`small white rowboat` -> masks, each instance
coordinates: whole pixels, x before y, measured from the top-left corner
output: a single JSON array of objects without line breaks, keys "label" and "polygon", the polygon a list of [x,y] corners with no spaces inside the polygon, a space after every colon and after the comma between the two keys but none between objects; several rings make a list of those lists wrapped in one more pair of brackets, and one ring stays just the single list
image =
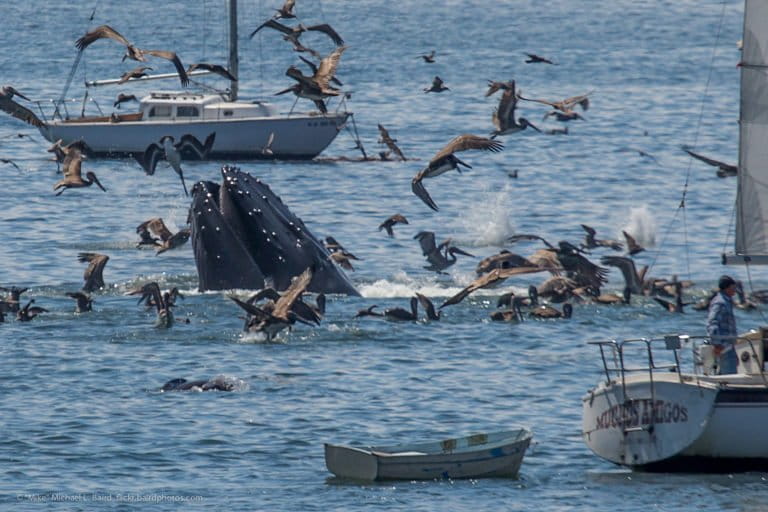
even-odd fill
[{"label": "small white rowboat", "polygon": [[364,449],[339,445],[325,444],[325,459],[328,470],[338,477],[365,480],[382,480],[393,479],[422,480],[446,478],[516,477],[533,433],[523,428],[516,430],[477,434],[466,437],[406,445],[371,447]]}]

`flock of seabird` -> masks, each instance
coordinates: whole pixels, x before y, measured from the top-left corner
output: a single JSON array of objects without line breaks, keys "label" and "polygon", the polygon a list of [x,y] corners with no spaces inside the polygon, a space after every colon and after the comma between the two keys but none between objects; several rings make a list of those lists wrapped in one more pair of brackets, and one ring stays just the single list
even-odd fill
[{"label": "flock of seabird", "polygon": [[[379,312],[377,304],[358,311],[354,318],[376,317],[396,321],[419,321],[418,305],[424,310],[427,321],[440,321],[444,307],[457,304],[477,290],[495,286],[513,276],[545,272],[551,276],[538,286],[530,286],[526,295],[502,294],[490,319],[496,321],[521,322],[525,311],[537,318],[570,318],[574,301],[589,301],[599,304],[628,304],[634,294],[648,295],[669,312],[681,313],[687,304],[699,309],[707,305],[683,302],[683,290],[690,282],[647,277],[647,266],[637,272],[633,257],[644,250],[629,232],[624,231],[624,242],[598,238],[595,229],[582,223],[586,238],[580,245],[561,240],[556,246],[537,235],[514,235],[508,243],[541,242],[544,246],[527,257],[505,250],[482,259],[476,267],[477,279],[436,308],[428,297],[417,292],[409,301],[410,308],[393,307]],[[585,119],[576,109],[588,110],[591,92],[557,101],[524,97],[513,81],[489,81],[485,97],[501,92],[500,102],[492,114],[493,131],[486,137],[469,134],[457,135],[412,178],[412,192],[433,211],[439,208],[424,186],[424,180],[472,166],[456,155],[469,150],[500,152],[505,146],[496,138],[512,135],[528,128],[541,132],[533,123],[515,113],[520,100],[551,106],[552,110],[544,115],[562,122]],[[293,93],[298,97],[312,100],[320,112],[327,113],[326,99],[343,94],[335,72],[345,48],[343,38],[327,24],[289,26],[277,20],[295,19],[295,0],[287,0],[274,16],[256,28],[251,37],[266,27],[280,32],[296,51],[320,58],[319,64],[300,56],[312,73],[307,75],[293,65],[285,73],[297,83],[275,94]],[[317,326],[325,313],[325,294],[318,294],[315,305],[302,300],[315,270],[310,266],[282,292],[267,287],[245,300],[233,295],[228,297],[247,313],[243,331],[264,333],[268,341],[297,322]],[[141,49],[106,24],[93,29],[77,40],[76,47],[82,52],[99,39],[109,39],[126,47],[123,58],[146,63],[149,56],[172,62],[184,87],[189,84],[188,72],[199,69],[211,71],[231,80],[236,80],[225,67],[201,62],[185,68],[175,51]],[[213,145],[215,133],[202,142],[187,134],[178,141],[166,135],[135,157],[148,175],[153,173],[159,159],[165,159],[180,177],[184,191],[188,195],[181,165],[181,151],[191,151],[204,160]],[[65,176],[53,186],[57,196],[68,189],[95,186],[107,192],[93,172],[81,173],[81,165],[89,149],[81,141],[64,146],[59,140],[50,149]],[[421,230],[414,236],[427,262],[425,269],[441,274],[457,262],[458,256],[475,257],[448,239],[438,244],[435,232]],[[110,256],[94,253],[80,253],[77,260],[87,264],[82,289],[65,293],[76,302],[77,313],[91,312],[94,300],[90,294],[104,287],[103,273]],[[173,234],[160,218],[151,218],[135,228],[140,239],[135,246],[155,248],[158,255],[186,244],[191,234],[187,227]],[[164,291],[154,281],[126,293],[141,296],[139,301],[157,312],[157,327],[171,327],[177,298],[184,298],[176,288]],[[30,300],[21,307],[21,296],[28,288],[12,286],[0,288],[8,294],[0,302],[0,322],[7,313],[15,313],[17,321],[25,322],[49,311]],[[622,295],[602,293],[608,270],[588,259],[593,250],[626,251],[624,255],[602,255],[600,264],[621,269],[625,284]],[[0,90],[0,108],[35,126],[37,118],[11,98],[29,99],[8,85]],[[328,258],[347,270],[354,270],[351,260],[361,261],[331,236],[324,240]],[[326,57],[300,43],[301,35],[310,30],[326,34],[337,47]],[[389,149],[379,155],[384,159],[408,160],[386,128],[379,123],[379,142]],[[199,388],[229,390],[227,385],[179,379],[166,383],[167,390]],[[396,225],[409,225],[409,221],[399,212],[384,220],[377,228],[393,238]],[[718,167],[718,176],[736,175],[736,167],[704,157],[684,148],[691,156]],[[143,65],[123,74],[118,83],[140,78],[151,68]],[[451,90],[438,75],[424,93],[441,93]],[[552,60],[535,54],[526,54],[528,63],[557,65]],[[137,101],[134,95],[120,94],[114,102],[115,109],[129,101]],[[427,64],[435,63],[437,51],[418,56]],[[273,133],[261,153],[270,156]],[[750,307],[741,289],[739,307]],[[567,127],[546,132],[568,134]],[[1,159],[2,163],[16,164],[10,159]],[[558,310],[552,303],[562,303]]]}]

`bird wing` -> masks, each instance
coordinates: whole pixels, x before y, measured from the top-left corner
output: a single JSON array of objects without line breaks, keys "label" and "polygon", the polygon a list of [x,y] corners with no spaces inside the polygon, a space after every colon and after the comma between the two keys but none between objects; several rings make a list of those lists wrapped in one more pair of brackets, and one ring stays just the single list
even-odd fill
[{"label": "bird wing", "polygon": [[436,161],[446,157],[451,154],[457,152],[476,149],[479,150],[487,150],[493,152],[497,152],[502,150],[504,146],[501,142],[489,138],[468,134],[464,134],[458,136],[453,139],[441,150],[433,158],[430,162]]},{"label": "bird wing", "polygon": [[402,152],[395,142],[395,140],[391,137],[386,129],[380,124],[378,124],[378,128],[381,136],[381,141],[385,143],[390,150],[403,160],[407,160]]},{"label": "bird wing", "polygon": [[107,25],[101,25],[83,35],[82,37],[78,38],[75,44],[78,49],[82,51],[98,39],[106,38],[114,40],[126,46],[131,46],[128,40],[113,28]]},{"label": "bird wing", "polygon": [[109,259],[109,257],[105,255],[97,253],[78,253],[78,261],[83,262],[88,262],[89,264],[84,272],[84,276],[85,283],[83,287],[84,291],[89,292],[104,286],[103,275],[103,270]]},{"label": "bird wing", "polygon": [[237,81],[237,78],[232,75],[227,69],[220,65],[205,63],[194,63],[189,66],[186,71],[188,74],[197,69],[201,69],[206,70],[219,75],[232,81]]},{"label": "bird wing", "polygon": [[561,102],[565,108],[569,110],[579,104],[584,111],[588,110],[589,106],[589,100],[588,96],[592,91],[581,95],[575,96],[565,99]]},{"label": "bird wing", "polygon": [[81,174],[82,154],[78,149],[72,148],[68,150],[61,168],[65,178],[65,179],[72,178],[78,180],[82,180]]},{"label": "bird wing", "polygon": [[282,24],[278,22],[273,19],[269,19],[257,28],[250,34],[249,38],[253,38],[254,35],[264,27],[271,28],[279,31],[285,34],[290,35],[294,32],[292,28],[288,26]]},{"label": "bird wing", "polygon": [[185,68],[177,54],[171,51],[157,50],[142,50],[143,53],[168,60],[172,62],[176,69],[183,87],[189,86],[189,80]]},{"label": "bird wing", "polygon": [[675,307],[677,307],[673,303],[657,297],[653,297],[654,301],[656,302],[669,311],[674,311]]},{"label": "bird wing", "polygon": [[423,201],[430,208],[435,211],[439,210],[436,204],[427,191],[423,184],[423,171],[421,171],[412,179],[412,189],[413,193]]},{"label": "bird wing", "polygon": [[413,238],[419,241],[422,251],[425,256],[434,252],[437,250],[435,233],[430,231],[422,231],[417,233]]},{"label": "bird wing", "polygon": [[287,318],[288,313],[291,309],[295,301],[299,299],[310,283],[314,274],[312,267],[308,267],[305,271],[296,278],[275,304],[273,316],[280,318]]},{"label": "bird wing", "polygon": [[634,237],[625,231],[622,231],[623,234],[626,240],[628,248],[630,251],[640,247],[637,243]]},{"label": "bird wing", "polygon": [[491,285],[503,279],[500,275],[500,269],[496,269],[479,277],[458,293],[441,304],[440,308],[450,305],[457,304],[473,292],[477,290]]},{"label": "bird wing", "polygon": [[318,68],[313,77],[314,81],[324,89],[327,88],[330,81],[333,77],[335,73],[342,53],[346,50],[347,46],[339,46],[331,54],[321,60]]},{"label": "bird wing", "polygon": [[522,100],[527,101],[535,102],[551,106],[554,108],[559,108],[559,104],[557,103],[546,100],[540,99],[526,98],[520,95],[518,95],[518,99]]},{"label": "bird wing", "polygon": [[691,156],[712,166],[733,171],[736,172],[738,166],[728,164],[717,160],[712,159],[696,153],[688,149],[684,148],[682,149]]},{"label": "bird wing", "polygon": [[180,138],[179,142],[175,144],[176,149],[180,152],[186,149],[190,150],[194,153],[197,158],[201,159],[205,159],[205,149],[204,147],[197,138],[190,134],[185,134]]},{"label": "bird wing", "polygon": [[406,217],[401,214],[395,214],[390,217],[390,220],[394,223],[396,223],[409,224],[409,223]]},{"label": "bird wing", "polygon": [[306,30],[319,31],[324,33],[330,37],[337,46],[343,45],[344,41],[341,37],[330,25],[326,24],[320,24],[306,27]]},{"label": "bird wing", "polygon": [[514,86],[513,84],[512,90],[508,89],[503,92],[496,111],[494,111],[493,120],[494,125],[500,130],[509,127],[510,124],[514,123],[514,115],[517,102],[517,98],[515,94]]},{"label": "bird wing", "polygon": [[237,304],[250,315],[256,318],[257,320],[262,321],[267,319],[271,316],[260,308],[249,303],[244,302],[233,296],[228,297]]},{"label": "bird wing", "polygon": [[432,319],[436,317],[436,313],[435,308],[432,302],[429,298],[424,295],[420,293],[415,293],[422,307],[427,313],[428,318]]},{"label": "bird wing", "polygon": [[596,235],[596,230],[593,228],[587,225],[583,224],[581,224],[581,227],[585,230],[587,234],[593,237]]},{"label": "bird wing", "polygon": [[161,218],[152,218],[138,227],[143,227],[149,229],[154,235],[159,237],[161,240],[166,241],[170,239],[173,235],[170,230],[166,226]]},{"label": "bird wing", "polygon": [[133,153],[134,157],[148,175],[153,175],[158,161],[164,156],[164,151],[157,143],[151,143],[143,153]]},{"label": "bird wing", "polygon": [[45,125],[31,110],[23,106],[7,96],[4,97],[0,96],[0,108],[8,114],[29,124],[36,127],[41,127]]}]

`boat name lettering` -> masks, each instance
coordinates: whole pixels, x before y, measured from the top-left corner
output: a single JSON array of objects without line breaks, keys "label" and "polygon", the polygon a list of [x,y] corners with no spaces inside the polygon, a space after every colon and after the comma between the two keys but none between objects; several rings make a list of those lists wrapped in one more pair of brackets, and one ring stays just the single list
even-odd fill
[{"label": "boat name lettering", "polygon": [[595,430],[599,430],[611,428],[627,428],[653,424],[668,423],[683,423],[688,421],[688,415],[687,408],[679,404],[662,400],[653,401],[648,399],[626,401],[622,404],[614,405],[597,416]]}]

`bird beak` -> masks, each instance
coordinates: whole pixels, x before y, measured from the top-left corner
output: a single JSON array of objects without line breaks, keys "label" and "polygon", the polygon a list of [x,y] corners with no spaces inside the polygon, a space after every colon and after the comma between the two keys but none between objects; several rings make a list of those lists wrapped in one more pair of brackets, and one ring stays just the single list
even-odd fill
[{"label": "bird beak", "polygon": [[538,132],[541,133],[541,130],[529,121],[527,122],[528,126],[529,126]]},{"label": "bird beak", "polygon": [[14,91],[14,93],[15,95],[20,97],[28,101],[32,101],[29,98],[22,94],[17,91]]},{"label": "bird beak", "polygon": [[107,192],[107,189],[105,189],[98,179],[94,176],[93,181],[94,179],[94,182],[102,191]]},{"label": "bird beak", "polygon": [[475,257],[474,255],[460,249],[456,247],[452,247],[451,250],[452,252],[467,256],[471,257]]},{"label": "bird beak", "polygon": [[462,165],[470,169],[472,169],[472,166],[464,162],[454,155],[454,157],[457,163]]}]

